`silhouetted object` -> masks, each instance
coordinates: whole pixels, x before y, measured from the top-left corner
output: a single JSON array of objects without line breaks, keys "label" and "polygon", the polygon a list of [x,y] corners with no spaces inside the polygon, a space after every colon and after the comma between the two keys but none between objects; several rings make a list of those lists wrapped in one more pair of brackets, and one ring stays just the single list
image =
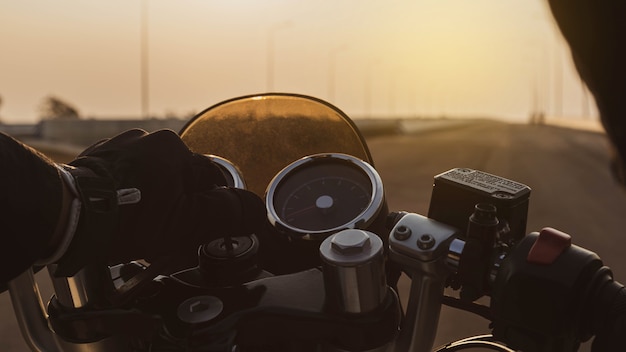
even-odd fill
[{"label": "silhouetted object", "polygon": [[545,113],[542,111],[536,111],[531,113],[529,121],[531,125],[544,125],[545,123]]},{"label": "silhouetted object", "polygon": [[45,97],[40,107],[40,114],[41,118],[45,120],[64,119],[80,119],[79,113],[77,109],[68,103],[56,97],[52,96]]}]

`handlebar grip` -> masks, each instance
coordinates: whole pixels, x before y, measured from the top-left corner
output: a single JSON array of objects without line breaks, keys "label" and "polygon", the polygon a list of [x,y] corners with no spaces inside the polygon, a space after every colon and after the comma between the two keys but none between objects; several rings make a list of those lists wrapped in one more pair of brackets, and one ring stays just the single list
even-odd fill
[{"label": "handlebar grip", "polygon": [[[493,335],[511,347],[521,350],[548,352],[561,352],[577,350],[581,342],[588,340],[593,334],[591,323],[597,311],[606,312],[605,308],[595,310],[594,305],[601,306],[605,300],[596,298],[602,293],[601,288],[612,280],[609,269],[603,267],[602,261],[596,254],[578,246],[570,245],[563,247],[558,243],[558,255],[554,257],[553,235],[534,232],[526,236],[505,259],[498,271],[491,295],[491,309],[493,316]],[[537,254],[543,254],[542,259],[553,258],[550,262],[536,260]],[[539,240],[542,234],[550,240],[547,247],[545,239]]]},{"label": "handlebar grip", "polygon": [[[493,335],[500,340],[505,341],[509,346],[523,350],[544,351],[548,352],[577,350],[580,343],[588,340],[595,335],[592,351],[612,351],[623,350],[623,337],[626,332],[626,288],[614,279],[612,273],[595,253],[574,245],[551,241],[547,247],[545,239],[541,244],[539,233],[531,233],[525,237],[507,257],[501,267],[494,283],[491,305],[493,316]],[[551,258],[554,260],[542,261],[537,259],[538,254],[542,259]],[[554,256],[555,242],[558,249],[558,255]],[[553,240],[555,236],[549,235],[548,239]]]},{"label": "handlebar grip", "polygon": [[592,351],[615,351],[623,349],[623,336],[626,331],[626,288],[620,283],[613,280],[611,272],[607,267],[603,267],[598,274],[599,278],[596,284],[597,288],[591,299],[592,300],[588,306],[590,310],[590,330],[596,336],[593,342]]}]

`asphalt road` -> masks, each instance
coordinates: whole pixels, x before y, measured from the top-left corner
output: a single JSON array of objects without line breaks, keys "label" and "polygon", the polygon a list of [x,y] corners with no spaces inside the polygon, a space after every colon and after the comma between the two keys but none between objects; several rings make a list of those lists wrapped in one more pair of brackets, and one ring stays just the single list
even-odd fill
[{"label": "asphalt road", "polygon": [[[526,184],[532,188],[528,226],[529,231],[539,230],[544,227],[551,226],[571,234],[575,244],[594,250],[616,271],[616,279],[626,283],[626,258],[622,253],[626,245],[626,234],[622,233],[626,225],[626,193],[613,181],[608,168],[608,143],[602,134],[545,126],[514,125],[490,121],[456,125],[452,127],[398,136],[378,136],[368,141],[377,168],[384,182],[390,210],[404,210],[423,214],[427,214],[433,176],[455,167],[468,167],[499,175]],[[488,332],[488,322],[470,314],[443,307],[436,345],[472,335]],[[0,351],[25,351],[26,347],[21,340],[10,306],[8,293],[0,295]],[[587,345],[580,350],[589,350]],[[56,158],[67,158],[57,154]]]}]

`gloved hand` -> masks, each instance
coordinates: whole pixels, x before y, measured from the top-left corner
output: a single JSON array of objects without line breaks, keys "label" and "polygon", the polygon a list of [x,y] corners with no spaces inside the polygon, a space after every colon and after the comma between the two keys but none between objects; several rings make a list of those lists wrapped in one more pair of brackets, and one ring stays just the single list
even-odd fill
[{"label": "gloved hand", "polygon": [[[234,236],[252,234],[265,224],[265,209],[262,201],[254,194],[245,190],[225,188],[226,180],[218,166],[203,156],[191,152],[173,131],[163,130],[151,133],[135,129],[96,144],[86,150],[66,168],[75,178],[83,204],[78,228],[67,254],[61,259],[56,275],[68,276],[87,263],[105,259],[109,264],[125,262],[135,259],[154,260],[167,254],[188,250],[193,254],[198,245],[227,234]],[[116,205],[116,199],[127,198],[119,193],[132,193],[133,188],[139,190],[141,199],[137,203]]]}]

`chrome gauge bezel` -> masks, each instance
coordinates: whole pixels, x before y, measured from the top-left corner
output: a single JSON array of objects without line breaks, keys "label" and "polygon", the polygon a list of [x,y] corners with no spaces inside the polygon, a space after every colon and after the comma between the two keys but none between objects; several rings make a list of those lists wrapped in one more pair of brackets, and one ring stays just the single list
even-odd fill
[{"label": "chrome gauge bezel", "polygon": [[247,187],[241,172],[238,167],[228,160],[222,157],[216,155],[208,154],[203,155],[208,158],[219,166],[225,174],[227,174],[232,179],[233,185],[228,185],[231,187],[241,189],[245,189]]},{"label": "chrome gauge bezel", "polygon": [[[272,180],[267,188],[265,196],[265,201],[268,219],[272,226],[281,233],[288,236],[293,239],[314,240],[321,240],[341,230],[348,229],[365,229],[375,220],[383,206],[384,202],[384,194],[382,181],[377,171],[368,163],[360,159],[350,155],[338,153],[324,153],[304,157],[290,164],[278,173]],[[347,223],[329,229],[319,230],[308,230],[299,228],[291,225],[279,216],[279,212],[275,209],[275,201],[277,193],[283,182],[296,173],[308,167],[329,162],[335,163],[337,161],[344,162],[360,171],[368,180],[370,184],[371,197],[366,208],[362,211],[354,218]]]}]

